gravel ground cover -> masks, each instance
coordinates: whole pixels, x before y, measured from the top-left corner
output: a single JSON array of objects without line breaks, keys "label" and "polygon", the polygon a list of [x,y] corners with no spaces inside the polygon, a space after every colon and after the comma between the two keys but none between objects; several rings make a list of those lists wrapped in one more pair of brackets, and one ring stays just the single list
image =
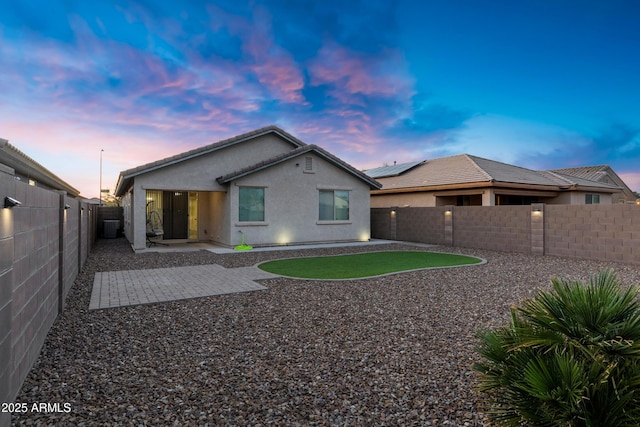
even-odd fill
[{"label": "gravel ground cover", "polygon": [[14,425],[250,425],[254,426],[279,425],[420,425],[487,426],[472,366],[477,359],[475,331],[507,323],[509,307],[549,286],[550,278],[560,276],[583,279],[604,268],[613,267],[625,284],[640,284],[640,266],[445,247],[423,249],[465,254],[486,259],[488,264],[460,268],[417,271],[370,279],[333,282],[280,278],[261,281],[269,290],[150,305],[88,311],[94,272],[216,263],[228,267],[250,266],[265,260],[296,256],[328,255],[386,249],[417,249],[413,246],[394,244],[382,247],[351,247],[271,252],[247,252],[221,255],[208,252],[134,254],[123,239],[100,240],[69,294],[68,309],[57,319],[36,362],[15,402],[70,404],[71,412],[14,414],[12,421]]}]

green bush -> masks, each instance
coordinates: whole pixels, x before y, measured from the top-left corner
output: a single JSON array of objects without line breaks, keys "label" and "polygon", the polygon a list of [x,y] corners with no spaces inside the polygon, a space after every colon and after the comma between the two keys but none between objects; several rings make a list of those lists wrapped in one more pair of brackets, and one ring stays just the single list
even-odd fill
[{"label": "green bush", "polygon": [[494,424],[508,426],[640,426],[640,307],[638,301],[638,289],[631,287],[623,289],[616,274],[609,269],[592,276],[588,284],[562,279],[552,279],[553,291],[540,292],[537,297],[524,302],[521,307],[512,307],[510,325],[479,333],[480,343],[477,349],[483,359],[473,367],[480,372],[480,391],[485,393],[490,407],[488,414]]}]

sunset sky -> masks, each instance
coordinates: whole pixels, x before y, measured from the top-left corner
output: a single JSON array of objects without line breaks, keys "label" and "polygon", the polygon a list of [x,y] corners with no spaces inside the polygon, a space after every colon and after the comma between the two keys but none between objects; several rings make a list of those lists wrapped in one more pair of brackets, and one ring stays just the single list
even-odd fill
[{"label": "sunset sky", "polygon": [[103,148],[103,188],[113,188],[120,171],[275,123],[304,142],[317,144],[360,169],[466,153],[534,169],[550,169],[608,163],[634,191],[640,191],[640,1],[630,0],[539,0],[535,1],[479,0],[389,0],[155,1],[8,0],[0,3],[0,136],[79,190],[84,197],[98,197],[100,152]]}]

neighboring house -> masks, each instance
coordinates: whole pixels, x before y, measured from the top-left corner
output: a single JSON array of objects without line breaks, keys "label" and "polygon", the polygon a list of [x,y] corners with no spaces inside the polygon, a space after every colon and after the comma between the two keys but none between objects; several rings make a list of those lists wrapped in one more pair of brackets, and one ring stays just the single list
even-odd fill
[{"label": "neighboring house", "polygon": [[588,166],[573,168],[554,169],[552,172],[573,176],[598,182],[605,183],[617,186],[621,188],[621,192],[613,195],[612,203],[620,203],[635,202],[637,198],[634,193],[626,184],[615,172],[609,165],[598,165],[596,166]]},{"label": "neighboring house", "polygon": [[15,176],[15,179],[37,187],[53,190],[63,191],[71,197],[78,198],[80,192],[27,155],[9,143],[8,140],[0,138],[0,164],[7,166],[11,170],[0,170],[7,172]]},{"label": "neighboring house", "polygon": [[229,246],[241,244],[243,233],[247,244],[256,246],[335,241],[364,241],[370,239],[370,190],[381,188],[378,182],[316,145],[308,145],[277,127],[271,126],[121,172],[117,183],[115,195],[121,197],[124,210],[124,233],[136,251],[145,249],[147,221],[162,223],[164,241],[207,241]]},{"label": "neighboring house", "polygon": [[596,203],[611,204],[624,190],[616,183],[602,182],[582,177],[563,171],[537,171],[466,154],[418,162],[406,163],[372,169],[365,172],[383,185],[381,189],[371,190],[371,208],[379,207],[469,205],[485,206],[502,205],[519,205],[535,203],[562,204],[585,204]]}]

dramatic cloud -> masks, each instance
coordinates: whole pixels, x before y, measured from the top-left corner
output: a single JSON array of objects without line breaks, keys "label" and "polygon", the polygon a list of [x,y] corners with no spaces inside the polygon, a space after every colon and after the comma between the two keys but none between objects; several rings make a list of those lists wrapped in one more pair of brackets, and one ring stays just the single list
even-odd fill
[{"label": "dramatic cloud", "polygon": [[[475,1],[457,6],[381,0],[355,0],[242,2],[223,0],[212,3],[193,1],[79,2],[37,1],[0,3],[0,56],[4,59],[0,76],[0,135],[80,189],[84,196],[96,196],[98,173],[94,168],[99,151],[104,148],[105,182],[114,182],[121,170],[271,124],[279,125],[308,143],[315,143],[362,169],[386,163],[420,160],[465,152],[529,167],[546,168],[608,163],[628,179],[637,178],[640,155],[638,128],[640,89],[631,84],[640,72],[640,60],[631,54],[640,34],[630,11],[584,6],[576,17],[574,8],[553,5],[563,25],[549,24],[544,8],[491,9],[496,17],[488,28]],[[593,39],[593,23],[599,24],[598,37],[607,37],[606,61],[599,61],[601,41]],[[525,9],[527,34],[512,23]],[[578,26],[567,39],[564,34],[569,16]],[[553,39],[562,40],[562,52],[554,48]],[[540,31],[544,31],[544,46],[537,41]],[[504,34],[514,30],[517,43]],[[531,52],[535,52],[536,66],[531,68]]]}]

